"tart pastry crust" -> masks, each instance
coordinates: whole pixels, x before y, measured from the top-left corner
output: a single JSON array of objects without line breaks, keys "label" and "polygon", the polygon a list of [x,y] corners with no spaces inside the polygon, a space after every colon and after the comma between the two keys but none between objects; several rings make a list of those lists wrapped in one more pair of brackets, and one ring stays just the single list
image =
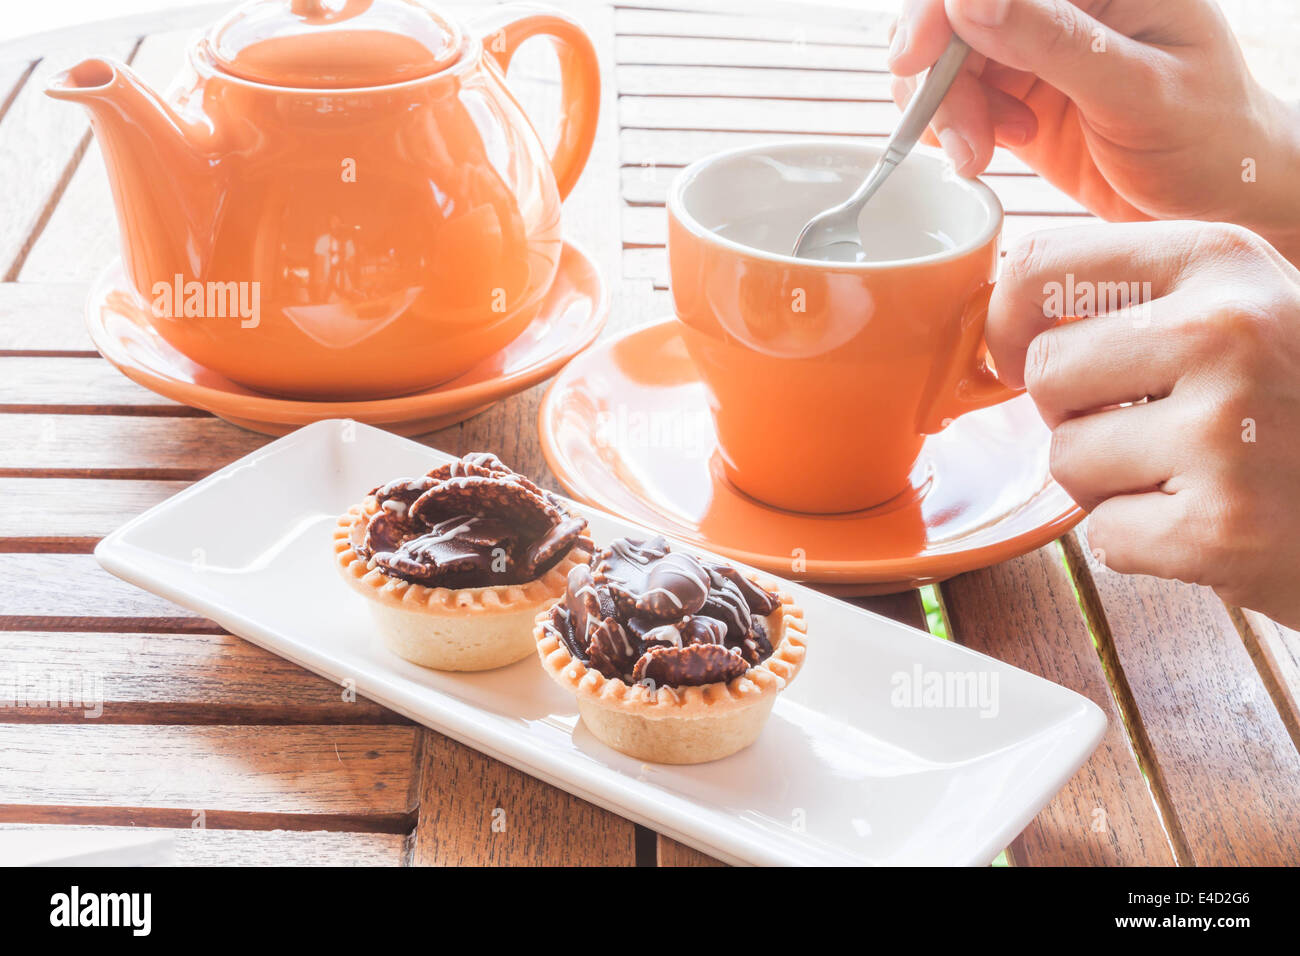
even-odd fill
[{"label": "tart pastry crust", "polygon": [[422,666],[448,671],[476,671],[502,667],[527,657],[533,649],[532,622],[564,595],[568,571],[576,564],[588,564],[591,552],[576,544],[560,562],[535,580],[517,584],[462,588],[430,587],[391,576],[368,563],[353,547],[354,533],[361,531],[380,508],[372,495],[340,517],[332,535],[337,567],[352,588],[366,598],[388,648],[400,656]]},{"label": "tart pastry crust", "polygon": [[764,619],[773,643],[773,654],[730,682],[678,687],[629,684],[617,678],[609,678],[572,656],[552,628],[550,608],[537,615],[533,635],[543,669],[558,683],[575,695],[583,722],[595,736],[610,747],[641,760],[671,764],[689,764],[721,759],[755,742],[778,694],[799,672],[806,654],[806,628],[803,611],[789,595],[750,575],[750,580],[779,596],[780,606]]}]

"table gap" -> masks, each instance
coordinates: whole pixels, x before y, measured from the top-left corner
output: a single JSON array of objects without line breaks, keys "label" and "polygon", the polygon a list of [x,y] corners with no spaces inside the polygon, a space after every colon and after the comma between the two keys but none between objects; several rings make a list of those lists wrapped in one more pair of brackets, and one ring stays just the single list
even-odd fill
[{"label": "table gap", "polygon": [[12,88],[0,103],[0,121],[2,121],[23,89],[30,79],[40,61],[34,59],[20,75]]},{"label": "table gap", "polygon": [[0,631],[36,631],[106,633],[130,632],[141,633],[177,633],[223,635],[230,633],[214,622],[199,618],[121,617],[80,617],[21,615],[0,615]]},{"label": "table gap", "polygon": [[673,92],[669,93],[618,93],[618,99],[678,99],[683,100],[704,99],[737,100],[745,101],[754,100],[818,103],[841,103],[864,104],[893,103],[893,99],[862,97],[826,97],[765,95],[749,95],[741,93],[690,93]]},{"label": "table gap", "polygon": [[209,469],[159,468],[132,469],[128,468],[44,468],[34,469],[12,468],[0,468],[0,478],[67,478],[90,479],[141,480],[165,480],[196,481],[212,473]]},{"label": "table gap", "polygon": [[86,350],[34,350],[12,349],[0,349],[0,358],[87,358],[96,359],[101,358],[99,352]]},{"label": "table gap", "polygon": [[210,418],[215,417],[209,412],[188,406],[178,405],[69,405],[0,404],[0,414],[98,415],[124,417]]},{"label": "table gap", "polygon": [[91,554],[101,538],[90,536],[75,536],[65,537],[44,536],[40,537],[0,537],[0,554],[7,553],[82,554]]},{"label": "table gap", "polygon": [[742,37],[703,33],[615,32],[615,38],[681,39],[694,40],[717,40],[729,43],[784,44],[798,43],[805,47],[826,47],[842,49],[869,49],[882,50],[888,48],[886,44],[870,43],[836,42],[806,39],[800,40],[783,40],[761,37]]},{"label": "table gap", "polygon": [[[4,274],[3,281],[8,282],[16,281],[26,261],[54,213],[67,188],[89,147],[93,134],[92,129],[87,129],[81,138],[55,184],[40,213],[36,222]],[[126,60],[128,64],[133,62],[144,41],[145,37],[138,37]]]},{"label": "table gap", "polygon": [[1165,784],[1153,744],[1148,735],[1109,630],[1104,607],[1086,560],[1074,535],[1068,533],[1058,541],[1062,558],[1074,588],[1075,597],[1098,654],[1101,665],[1136,761],[1153,799],[1159,817],[1179,865],[1186,865],[1194,859],[1188,838],[1182,828]]},{"label": "table gap", "polygon": [[[842,67],[823,67],[803,65],[743,64],[689,64],[692,66],[707,67],[711,69],[730,69],[750,71],[759,70],[767,71],[771,70],[815,72],[826,72],[842,74],[871,75],[887,76],[891,75],[887,70],[869,69],[846,69]],[[670,68],[683,66],[680,64],[670,64],[633,60],[617,61],[616,66],[625,66],[655,68]]]},{"label": "table gap", "polygon": [[187,828],[192,827],[194,810],[203,809],[205,829],[216,830],[269,831],[274,830],[406,834],[415,826],[416,812],[361,814],[339,813],[294,813],[275,811],[244,811],[201,808],[133,807],[88,805],[0,804],[0,824],[42,824],[145,827],[154,828]]},{"label": "table gap", "polygon": [[1290,694],[1271,664],[1261,636],[1251,624],[1240,608],[1225,605],[1243,643],[1260,676],[1262,682],[1296,748],[1300,751],[1300,714],[1297,714]]}]

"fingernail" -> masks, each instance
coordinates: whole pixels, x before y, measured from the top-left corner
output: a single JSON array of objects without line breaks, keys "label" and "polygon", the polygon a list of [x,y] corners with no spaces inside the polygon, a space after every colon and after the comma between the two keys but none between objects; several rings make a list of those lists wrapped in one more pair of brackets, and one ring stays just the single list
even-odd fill
[{"label": "fingernail", "polygon": [[974,160],[974,152],[964,137],[951,128],[947,128],[938,133],[938,138],[942,147],[953,163],[959,173]]},{"label": "fingernail", "polygon": [[887,60],[887,65],[892,65],[906,50],[908,35],[906,24],[903,20],[897,21],[895,32],[889,50]]},{"label": "fingernail", "polygon": [[1002,25],[1008,15],[1010,0],[965,0],[960,5],[960,12],[965,18],[978,25],[989,27],[996,27]]}]

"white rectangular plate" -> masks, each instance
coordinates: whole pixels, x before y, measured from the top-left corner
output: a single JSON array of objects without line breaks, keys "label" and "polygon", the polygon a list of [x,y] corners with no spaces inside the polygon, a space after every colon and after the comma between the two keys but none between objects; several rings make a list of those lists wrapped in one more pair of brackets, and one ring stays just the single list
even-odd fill
[{"label": "white rectangular plate", "polygon": [[[1064,784],[1098,744],[1107,721],[1095,704],[1071,691],[977,653],[792,583],[785,584],[806,611],[809,651],[804,669],[781,696],[757,744],[734,756],[711,764],[679,767],[641,763],[604,747],[581,725],[573,697],[550,680],[534,657],[492,672],[461,674],[428,671],[396,657],[374,636],[364,598],[345,587],[335,568],[330,535],[338,517],[370,489],[394,477],[418,474],[449,460],[449,455],[352,421],[325,421],[301,429],[232,464],[136,518],[101,542],[95,554],[109,572],[211,618],[234,633],[339,683],[351,680],[360,694],[554,785],[729,862],[761,864],[988,864]],[[576,506],[588,517],[597,544],[646,530],[584,506]]]}]

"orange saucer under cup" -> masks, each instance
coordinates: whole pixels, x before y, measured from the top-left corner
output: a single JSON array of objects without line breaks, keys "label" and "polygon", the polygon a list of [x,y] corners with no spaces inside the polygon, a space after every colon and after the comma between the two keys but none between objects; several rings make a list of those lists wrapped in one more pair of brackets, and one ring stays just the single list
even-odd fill
[{"label": "orange saucer under cup", "polygon": [[[549,389],[538,413],[542,448],[551,470],[572,495],[619,516],[762,569],[844,594],[890,593],[929,583],[1030,552],[1062,535],[1081,520],[1084,513],[1051,478],[1048,467],[1050,433],[1027,396],[961,416],[941,432],[927,437],[902,490],[887,502],[867,510],[833,515],[811,515],[772,508],[743,493],[729,480],[718,453],[708,391],[685,344],[678,321],[665,320],[599,343],[567,365]],[[786,455],[779,436],[773,436],[770,454],[796,479],[837,465],[834,447],[810,460]]]}]

